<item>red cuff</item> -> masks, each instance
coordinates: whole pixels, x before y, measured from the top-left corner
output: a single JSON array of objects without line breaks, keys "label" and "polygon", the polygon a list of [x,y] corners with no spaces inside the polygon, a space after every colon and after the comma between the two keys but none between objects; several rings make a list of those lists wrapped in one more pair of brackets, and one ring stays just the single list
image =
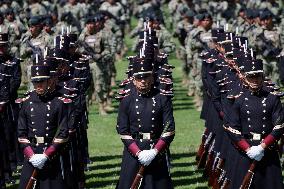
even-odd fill
[{"label": "red cuff", "polygon": [[159,139],[155,146],[155,147],[158,151],[159,152],[163,151],[167,146],[166,142],[161,139]]},{"label": "red cuff", "polygon": [[223,119],[224,117],[224,113],[225,112],[221,111],[219,113],[220,118]]},{"label": "red cuff", "polygon": [[46,149],[44,153],[48,158],[49,158],[55,154],[56,150],[55,146],[53,145],[52,145]]},{"label": "red cuff", "polygon": [[26,158],[30,159],[34,154],[34,153],[31,147],[29,146],[28,146],[24,148],[23,153]]},{"label": "red cuff", "polygon": [[237,141],[237,145],[241,150],[246,151],[249,147],[250,149],[250,146],[246,140],[244,139],[240,140],[238,143]]},{"label": "red cuff", "polygon": [[134,155],[138,154],[136,153],[140,151],[139,147],[137,146],[136,142],[134,142],[128,146],[128,150]]},{"label": "red cuff", "polygon": [[263,143],[264,143],[268,146],[269,146],[275,142],[276,140],[274,136],[270,134],[266,137],[265,138],[263,141]]}]

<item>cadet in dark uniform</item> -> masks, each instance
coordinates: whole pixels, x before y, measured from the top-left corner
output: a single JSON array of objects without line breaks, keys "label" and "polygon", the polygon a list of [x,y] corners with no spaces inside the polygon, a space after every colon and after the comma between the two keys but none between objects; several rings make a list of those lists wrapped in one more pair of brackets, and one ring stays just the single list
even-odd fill
[{"label": "cadet in dark uniform", "polygon": [[146,166],[143,180],[141,184],[141,188],[148,189],[169,189],[173,188],[172,182],[169,174],[167,156],[167,150],[174,137],[175,131],[175,127],[171,97],[163,94],[162,90],[158,90],[158,87],[154,88],[154,82],[153,65],[154,59],[145,53],[145,56],[138,57],[136,56],[133,61],[133,85],[130,89],[130,92],[121,100],[118,113],[117,126],[117,130],[124,144],[124,149],[121,169],[119,182],[116,187],[119,189],[125,189],[130,187],[138,171],[140,165]]},{"label": "cadet in dark uniform", "polygon": [[225,111],[227,130],[232,141],[236,145],[239,150],[239,157],[235,158],[234,165],[230,166],[234,173],[232,177],[230,188],[240,188],[242,182],[250,166],[254,162],[256,162],[256,166],[250,188],[271,188],[278,189],[283,188],[281,169],[279,157],[277,150],[276,143],[282,135],[284,130],[283,121],[283,111],[279,96],[263,85],[263,65],[261,60],[249,60],[245,63],[244,70],[247,81],[249,85],[249,89],[244,89],[239,97],[235,99],[232,110],[228,116]]},{"label": "cadet in dark uniform", "polygon": [[27,183],[31,176],[34,169],[38,169],[37,184],[37,188],[46,189],[62,189],[66,188],[63,178],[64,171],[60,168],[62,168],[59,156],[61,150],[68,140],[68,130],[67,117],[65,103],[69,103],[69,100],[51,95],[48,95],[48,80],[50,77],[49,67],[42,65],[34,65],[31,70],[32,80],[35,90],[30,93],[27,97],[23,99],[18,121],[18,140],[25,156],[25,160],[20,179],[19,189],[23,189],[26,187]]},{"label": "cadet in dark uniform", "polygon": [[4,130],[4,137],[6,141],[6,148],[8,149],[7,160],[7,164],[5,165],[6,179],[10,179],[12,176],[12,172],[16,170],[17,164],[17,157],[21,157],[18,153],[18,145],[16,133],[17,122],[18,112],[18,107],[14,102],[17,97],[17,91],[20,85],[21,81],[21,73],[20,64],[19,60],[9,55],[8,46],[8,37],[9,37],[7,33],[0,33],[0,64],[5,68],[3,71],[3,81],[0,83],[5,87],[5,91],[8,95],[8,98],[5,104],[5,111],[3,110],[3,114],[2,120],[4,124],[3,126]]},{"label": "cadet in dark uniform", "polygon": [[8,172],[6,171],[11,172],[10,167],[9,154],[9,150],[7,144],[7,135],[6,137],[7,129],[7,125],[8,123],[6,122],[7,118],[7,105],[9,105],[9,77],[6,76],[9,75],[9,71],[10,72],[8,68],[5,64],[1,63],[0,66],[0,83],[1,81],[0,90],[0,187],[1,189],[5,189],[5,175]]}]

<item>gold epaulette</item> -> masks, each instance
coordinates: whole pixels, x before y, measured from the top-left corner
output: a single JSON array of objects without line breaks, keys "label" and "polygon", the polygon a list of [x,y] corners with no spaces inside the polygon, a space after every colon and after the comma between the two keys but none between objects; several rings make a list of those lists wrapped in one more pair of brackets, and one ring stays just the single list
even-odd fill
[{"label": "gold epaulette", "polygon": [[243,93],[242,90],[239,94],[235,95],[231,94],[226,97],[229,99],[236,99],[240,97]]},{"label": "gold epaulette", "polygon": [[284,96],[284,92],[275,91],[273,91],[271,92],[269,93],[276,96],[283,97]]}]

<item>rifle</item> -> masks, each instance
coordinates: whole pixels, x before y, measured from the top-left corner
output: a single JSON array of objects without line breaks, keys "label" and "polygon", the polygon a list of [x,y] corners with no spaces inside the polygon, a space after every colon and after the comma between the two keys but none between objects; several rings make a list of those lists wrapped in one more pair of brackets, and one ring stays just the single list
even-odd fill
[{"label": "rifle", "polygon": [[196,161],[198,162],[200,159],[205,150],[204,143],[205,145],[207,135],[204,133],[206,133],[206,129],[202,135],[202,140],[196,155]]},{"label": "rifle", "polygon": [[[141,185],[143,178],[145,170],[146,167],[143,165],[141,165],[138,171],[138,172],[135,177],[131,185],[130,189],[139,189]],[[170,124],[168,123],[170,122],[166,122],[165,128],[164,129],[161,135],[162,136],[167,130]]]},{"label": "rifle", "polygon": [[197,169],[203,168],[205,167],[207,155],[208,155],[209,146],[213,138],[213,134],[210,132],[205,142],[204,146],[204,150],[200,157],[197,167],[199,168]]},{"label": "rifle", "polygon": [[30,178],[25,189],[34,189],[36,186],[37,181],[38,169],[36,168],[35,167]]},{"label": "rifle", "polygon": [[215,179],[213,184],[213,188],[217,188],[216,189],[220,188],[220,185],[219,184],[221,183],[222,177],[221,178],[222,169],[224,166],[224,159],[220,159],[217,165],[216,169],[213,174],[215,175],[213,176]]},{"label": "rifle", "polygon": [[251,164],[247,173],[244,178],[240,187],[240,189],[249,189],[254,175],[254,171],[256,166],[257,161],[255,159]]},{"label": "rifle", "polygon": [[130,189],[138,189],[141,185],[143,178],[143,177],[145,170],[145,166],[143,165],[141,165],[138,171],[138,173],[137,173],[131,186]]},{"label": "rifle", "polygon": [[33,60],[37,59],[36,58],[36,53],[38,55],[39,61],[41,59],[42,55],[42,50],[40,48],[33,45],[31,43],[29,40],[26,40],[27,45],[32,49],[32,54],[33,52],[32,59]]},{"label": "rifle", "polygon": [[228,189],[230,184],[230,180],[226,178],[225,179],[221,187],[223,189]]},{"label": "rifle", "polygon": [[215,140],[214,140],[211,146],[210,146],[208,158],[206,163],[205,168],[203,172],[203,176],[205,177],[209,177],[208,181],[208,185],[211,186],[213,185],[214,178],[213,177],[213,171],[214,159],[215,161],[213,150],[215,142]]},{"label": "rifle", "polygon": [[90,57],[94,58],[94,54],[96,54],[94,50],[84,41],[80,41],[80,43],[83,47],[88,56],[92,56]]},{"label": "rifle", "polygon": [[211,52],[211,50],[208,45],[208,44],[204,42],[200,39],[200,35],[199,37],[198,35],[196,39],[201,43],[203,47],[206,51]]}]

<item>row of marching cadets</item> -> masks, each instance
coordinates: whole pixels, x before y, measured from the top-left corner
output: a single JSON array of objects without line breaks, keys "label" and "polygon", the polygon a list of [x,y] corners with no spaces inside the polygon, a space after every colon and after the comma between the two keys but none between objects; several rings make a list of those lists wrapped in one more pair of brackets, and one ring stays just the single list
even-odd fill
[{"label": "row of marching cadets", "polygon": [[[149,18],[148,21],[144,22],[144,27],[139,34],[139,41],[138,48],[139,52],[137,55],[128,57],[129,61],[129,65],[126,71],[127,77],[121,84],[121,89],[117,97],[120,101],[116,129],[124,145],[120,175],[119,181],[116,186],[117,189],[134,188],[143,188],[148,189],[157,188],[170,189],[174,187],[170,175],[170,159],[169,147],[175,136],[175,124],[173,114],[172,98],[174,94],[173,91],[172,72],[173,66],[168,63],[167,55],[161,52],[158,47],[158,42],[157,33],[153,27],[153,23]],[[138,177],[143,177],[143,179],[135,179]]]},{"label": "row of marching cadets", "polygon": [[[23,166],[21,171],[19,188],[53,188],[57,189],[72,188],[84,188],[85,182],[84,170],[89,162],[87,131],[88,119],[87,115],[86,94],[91,82],[91,77],[89,63],[89,56],[77,53],[77,43],[78,35],[69,33],[58,36],[54,39],[54,49],[45,49],[43,58],[37,55],[31,69],[31,78],[34,89],[26,93],[24,98],[18,98],[12,95],[14,91],[16,95],[19,85],[17,78],[18,69],[17,59],[12,59],[8,56],[1,56],[1,61],[6,60],[0,64],[0,79],[1,83],[0,104],[0,112],[1,116],[0,123],[0,174],[1,188],[5,188],[5,174],[12,174],[11,157],[9,159],[10,141],[16,141],[6,138],[12,135],[19,143],[19,150],[14,150],[15,153],[19,153],[19,157],[23,156]],[[13,134],[10,129],[6,132],[9,121],[6,119],[15,119],[14,122],[10,121],[11,125],[15,122]],[[9,36],[6,34],[1,34],[1,48],[2,42]],[[14,106],[20,107],[18,111],[10,112]],[[14,89],[18,82],[18,87]]]},{"label": "row of marching cadets", "polygon": [[283,95],[272,81],[263,74],[263,64],[262,60],[256,58],[256,53],[250,48],[248,39],[231,32],[225,31],[221,28],[215,28],[211,30],[212,46],[199,55],[203,59],[202,68],[202,79],[206,96],[203,107],[203,112],[206,128],[196,157],[198,164],[198,168],[204,168],[204,175],[208,180],[208,185],[215,189],[220,188],[283,188],[282,175],[277,142],[284,133],[282,105],[280,99]]}]

